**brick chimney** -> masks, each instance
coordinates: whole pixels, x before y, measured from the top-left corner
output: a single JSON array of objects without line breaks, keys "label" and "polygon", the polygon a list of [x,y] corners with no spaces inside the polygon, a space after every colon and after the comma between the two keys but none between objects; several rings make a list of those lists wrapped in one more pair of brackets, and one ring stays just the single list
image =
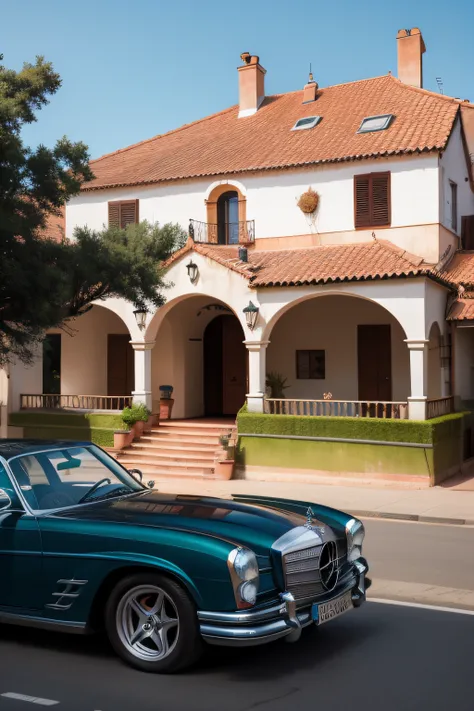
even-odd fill
[{"label": "brick chimney", "polygon": [[310,103],[315,101],[318,88],[318,83],[314,81],[313,75],[310,71],[308,83],[305,86],[303,92],[303,104]]},{"label": "brick chimney", "polygon": [[398,78],[405,83],[422,89],[423,82],[422,61],[422,56],[426,49],[421,32],[419,28],[413,28],[411,29],[399,30],[397,37],[398,61]]},{"label": "brick chimney", "polygon": [[266,71],[259,63],[259,57],[250,55],[247,51],[240,56],[244,64],[238,68],[239,76],[239,118],[249,116],[255,114],[263,101],[265,97],[264,84],[264,78]]}]

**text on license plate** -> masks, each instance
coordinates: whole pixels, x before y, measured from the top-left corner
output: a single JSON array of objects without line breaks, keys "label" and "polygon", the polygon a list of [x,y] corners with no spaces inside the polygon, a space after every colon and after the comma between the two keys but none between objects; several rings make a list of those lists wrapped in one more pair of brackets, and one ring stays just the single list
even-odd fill
[{"label": "text on license plate", "polygon": [[326,603],[318,604],[314,603],[312,607],[312,617],[315,623],[319,625],[331,620],[349,610],[353,607],[351,590],[349,592],[342,596]]}]

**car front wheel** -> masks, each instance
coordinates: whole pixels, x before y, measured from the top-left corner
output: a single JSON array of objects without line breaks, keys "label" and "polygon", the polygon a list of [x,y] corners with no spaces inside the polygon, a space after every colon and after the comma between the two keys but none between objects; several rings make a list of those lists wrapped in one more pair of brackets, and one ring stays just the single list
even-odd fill
[{"label": "car front wheel", "polygon": [[202,642],[199,631],[195,607],[187,593],[179,584],[165,576],[151,572],[132,575],[120,581],[113,591],[107,603],[105,614],[106,628],[111,644],[120,657],[133,666],[143,671],[159,673],[170,673],[184,669],[196,661],[202,650]]}]

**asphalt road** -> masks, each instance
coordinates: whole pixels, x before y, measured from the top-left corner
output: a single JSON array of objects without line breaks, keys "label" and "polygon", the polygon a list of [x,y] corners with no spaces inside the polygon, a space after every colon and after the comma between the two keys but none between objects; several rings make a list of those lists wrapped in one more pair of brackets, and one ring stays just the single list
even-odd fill
[{"label": "asphalt road", "polygon": [[[438,711],[454,708],[458,711],[473,711],[474,703],[471,678],[474,659],[474,615],[369,602],[363,606],[320,628],[308,628],[298,644],[289,645],[282,641],[264,647],[242,650],[210,648],[197,668],[177,676],[156,676],[140,673],[122,664],[113,654],[104,638],[82,638],[9,627],[0,628],[0,711],[30,711],[39,705],[1,695],[11,693],[58,702],[50,707],[63,711],[208,711],[260,711],[323,707],[327,711],[361,708],[367,711],[418,711],[423,708]],[[368,521],[366,554],[371,560],[375,583],[381,575],[393,580],[399,574],[410,581],[474,587],[472,573],[464,569],[473,567],[474,529]]]}]

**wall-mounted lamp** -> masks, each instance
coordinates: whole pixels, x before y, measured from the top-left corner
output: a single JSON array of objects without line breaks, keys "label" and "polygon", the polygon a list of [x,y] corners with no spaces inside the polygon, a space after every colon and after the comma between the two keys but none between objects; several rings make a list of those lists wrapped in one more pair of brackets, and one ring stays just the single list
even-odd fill
[{"label": "wall-mounted lamp", "polygon": [[259,309],[250,301],[248,306],[243,309],[243,313],[245,314],[247,325],[250,330],[253,331],[256,325],[258,317]]},{"label": "wall-mounted lamp", "polygon": [[197,281],[199,270],[198,271],[198,266],[191,260],[187,266],[186,266],[188,273],[189,278],[192,284],[193,284]]},{"label": "wall-mounted lamp", "polygon": [[144,329],[146,325],[146,321],[147,311],[142,309],[138,309],[133,312],[135,316],[137,324],[139,329],[142,330]]}]

